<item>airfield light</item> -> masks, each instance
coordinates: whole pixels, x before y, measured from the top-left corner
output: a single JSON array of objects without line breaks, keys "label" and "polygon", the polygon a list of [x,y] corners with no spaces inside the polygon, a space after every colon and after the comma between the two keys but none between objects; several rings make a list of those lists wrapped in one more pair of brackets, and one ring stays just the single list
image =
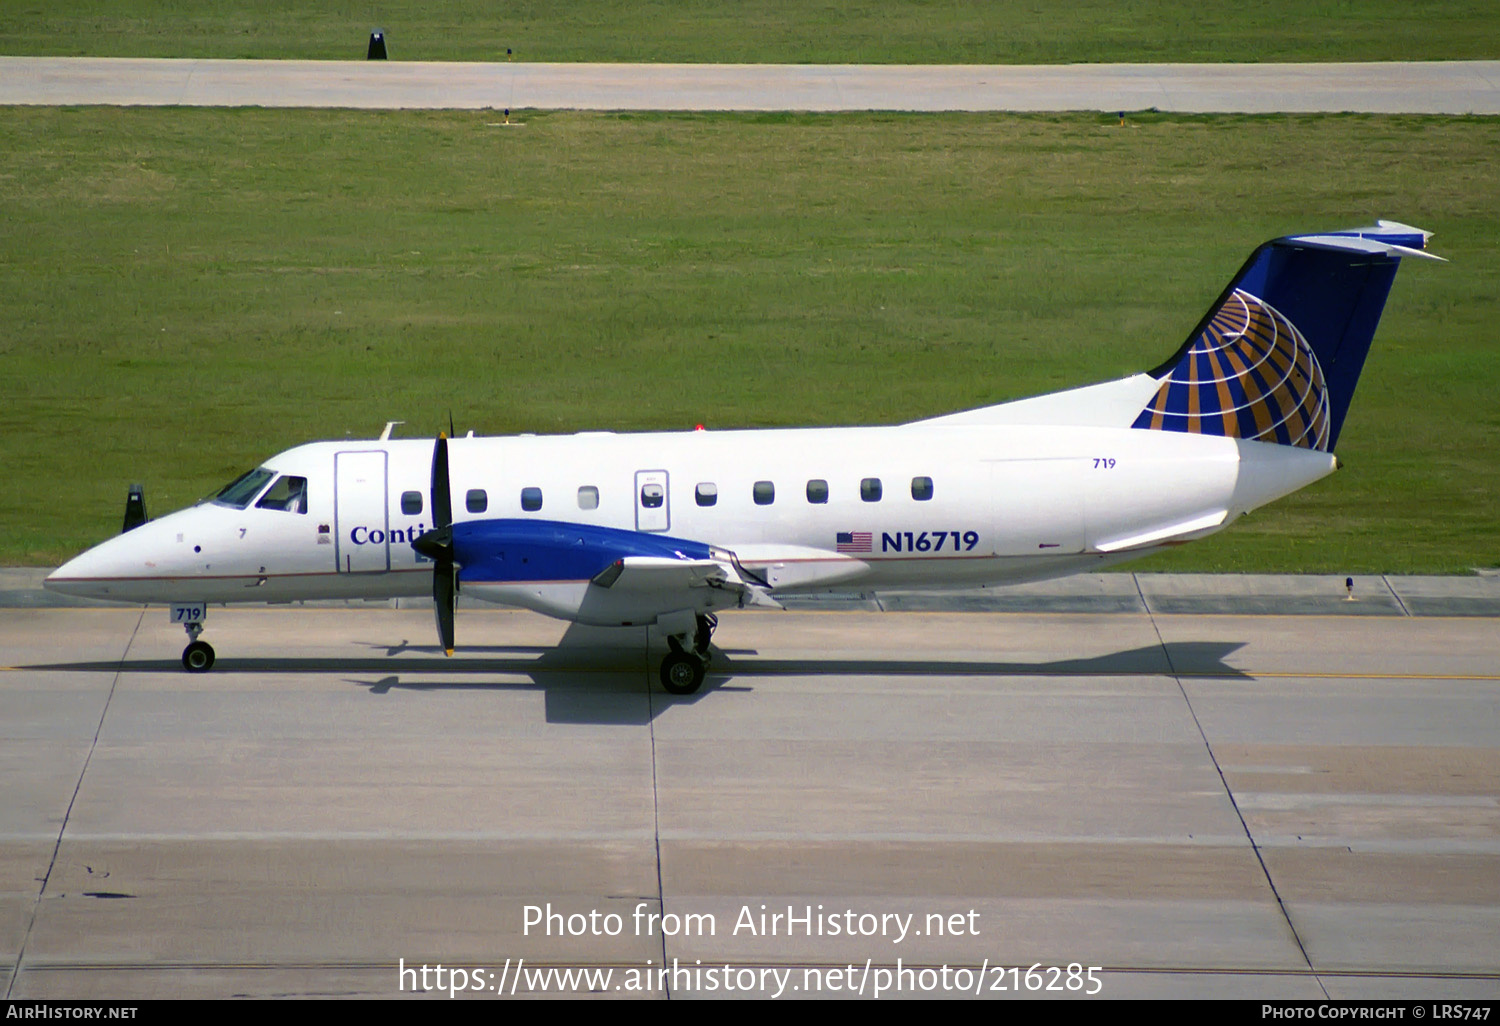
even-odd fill
[{"label": "airfield light", "polygon": [[383,29],[375,29],[370,35],[367,53],[367,60],[387,60],[387,52],[385,38]]}]

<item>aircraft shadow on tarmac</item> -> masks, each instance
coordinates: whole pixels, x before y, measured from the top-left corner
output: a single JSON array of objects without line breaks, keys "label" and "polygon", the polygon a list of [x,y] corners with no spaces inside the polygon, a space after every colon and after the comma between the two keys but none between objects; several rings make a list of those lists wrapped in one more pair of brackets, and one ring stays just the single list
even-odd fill
[{"label": "aircraft shadow on tarmac", "polygon": [[[1117,677],[1190,675],[1196,677],[1248,680],[1254,676],[1227,664],[1225,659],[1243,645],[1235,641],[1174,642],[1094,656],[1032,661],[921,658],[903,659],[846,657],[761,658],[755,650],[714,648],[708,677],[699,693],[685,696],[668,695],[656,685],[656,658],[640,646],[612,648],[569,646],[566,638],[557,646],[466,646],[461,657],[442,657],[436,645],[368,644],[385,655],[356,657],[318,656],[221,658],[204,680],[235,674],[351,673],[342,680],[377,697],[396,691],[543,691],[547,723],[644,725],[672,706],[690,706],[716,693],[751,692],[754,678],[824,676],[863,678],[914,676],[939,677]],[[182,672],[176,659],[123,660],[19,666],[30,671],[149,673]],[[510,680],[471,680],[464,677],[506,675]]]}]

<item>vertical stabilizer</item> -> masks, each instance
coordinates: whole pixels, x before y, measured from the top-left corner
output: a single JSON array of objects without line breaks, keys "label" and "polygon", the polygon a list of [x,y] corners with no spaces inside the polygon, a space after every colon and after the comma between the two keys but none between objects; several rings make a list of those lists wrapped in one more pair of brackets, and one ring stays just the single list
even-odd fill
[{"label": "vertical stabilizer", "polygon": [[1134,428],[1218,435],[1331,451],[1337,440],[1402,255],[1422,255],[1429,233],[1383,220],[1377,226],[1323,234],[1283,237],[1260,246],[1176,354],[1151,374],[1161,385],[1135,421]]}]

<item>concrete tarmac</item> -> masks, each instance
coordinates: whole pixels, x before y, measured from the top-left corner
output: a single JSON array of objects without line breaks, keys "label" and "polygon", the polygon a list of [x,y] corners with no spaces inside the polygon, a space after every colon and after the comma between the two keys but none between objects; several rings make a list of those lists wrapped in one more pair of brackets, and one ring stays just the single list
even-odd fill
[{"label": "concrete tarmac", "polygon": [[383,108],[742,110],[1066,111],[1075,110],[1251,113],[1338,112],[1457,114],[1500,114],[1500,61],[1240,64],[941,65],[791,65],[475,63],[116,58],[0,57],[0,103]]},{"label": "concrete tarmac", "polygon": [[[726,983],[758,993],[939,993],[962,985],[984,997],[1076,996],[1094,975],[1104,996],[1497,998],[1500,985],[1500,631],[1493,616],[971,612],[741,612],[722,617],[709,684],[687,699],[661,692],[643,631],[587,631],[518,611],[462,610],[454,659],[433,649],[431,613],[415,608],[215,608],[205,635],[220,651],[214,672],[190,676],[177,665],[184,637],[160,608],[10,608],[0,617],[0,977],[10,998],[216,996],[393,996],[439,985],[433,966],[481,971],[478,996],[596,990],[612,996],[724,997]],[[611,974],[582,983],[528,975],[580,967]]]}]

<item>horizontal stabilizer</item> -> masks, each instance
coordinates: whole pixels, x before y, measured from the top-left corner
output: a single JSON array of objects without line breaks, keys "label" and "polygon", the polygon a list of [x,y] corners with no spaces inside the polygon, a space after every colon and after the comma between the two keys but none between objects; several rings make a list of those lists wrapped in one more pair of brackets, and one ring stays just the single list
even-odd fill
[{"label": "horizontal stabilizer", "polygon": [[1377,252],[1399,255],[1413,255],[1441,261],[1445,259],[1425,251],[1427,243],[1432,236],[1431,232],[1389,220],[1380,220],[1373,226],[1322,233],[1286,237],[1283,241],[1368,252]]}]

